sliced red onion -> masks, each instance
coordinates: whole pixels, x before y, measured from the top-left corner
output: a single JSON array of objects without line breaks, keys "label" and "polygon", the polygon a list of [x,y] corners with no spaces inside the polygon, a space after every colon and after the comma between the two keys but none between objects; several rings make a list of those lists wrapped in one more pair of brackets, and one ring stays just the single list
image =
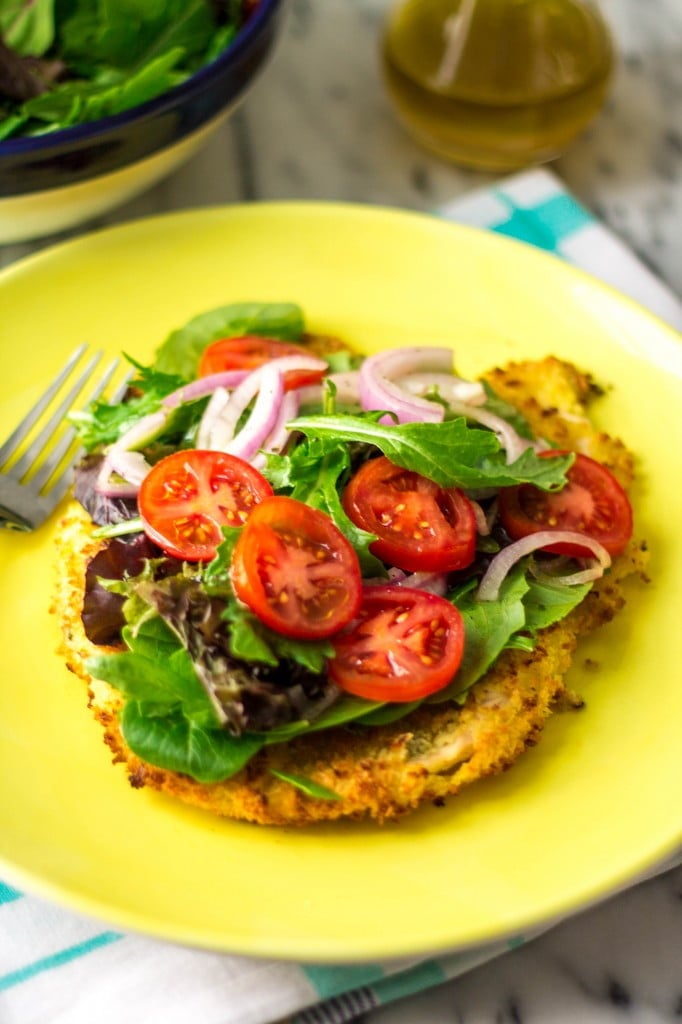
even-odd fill
[{"label": "sliced red onion", "polygon": [[[274,428],[284,393],[284,374],[275,364],[276,360],[264,365],[251,375],[259,374],[257,397],[247,420],[241,429],[224,448],[226,452],[248,461],[256,454]],[[232,399],[237,395],[236,390]]]},{"label": "sliced red onion", "polygon": [[374,577],[363,580],[364,586],[382,586],[393,585],[409,587],[433,593],[439,596],[444,596],[447,589],[447,575],[433,572],[417,572],[409,574],[395,567],[390,567],[388,571],[388,577]]},{"label": "sliced red onion", "polygon": [[410,373],[396,381],[403,389],[416,396],[423,397],[427,392],[436,390],[440,398],[449,403],[453,401],[476,405],[484,404],[486,397],[486,391],[480,382],[466,380],[453,374],[429,372]]},{"label": "sliced red onion", "polygon": [[287,428],[286,424],[295,418],[298,413],[300,401],[297,391],[284,392],[276,421],[270,434],[261,445],[262,450],[257,452],[251,459],[251,463],[255,468],[262,469],[266,464],[267,460],[266,453],[279,454],[286,446],[291,435],[291,431]]},{"label": "sliced red onion", "polygon": [[[253,411],[244,429],[249,426],[249,431],[237,446],[240,450],[245,444],[248,449],[252,444],[254,430],[258,440],[251,454],[256,452],[274,426],[283,392],[283,375],[290,370],[323,370],[327,364],[317,358],[304,355],[295,355],[276,358],[250,372],[234,390],[217,416],[213,410],[205,423],[209,411],[207,407],[199,429],[208,441],[207,448],[238,454],[231,446],[239,420],[251,402],[263,387],[264,373],[268,372],[268,388],[274,388],[279,396],[272,408],[267,409],[265,398],[260,402],[258,415],[253,421]],[[275,375],[282,385],[281,389],[274,385]],[[275,401],[272,397],[268,401]]]},{"label": "sliced red onion", "polygon": [[225,451],[228,444],[233,440],[239,419],[261,388],[262,367],[251,372],[233,392],[227,396],[227,400],[222,403],[218,397],[215,403],[209,405],[205,411],[197,433],[201,435],[206,448],[218,451]]},{"label": "sliced red onion", "polygon": [[144,446],[155,439],[165,427],[169,416],[169,411],[163,409],[146,415],[139,420],[115,442],[108,449],[108,453],[119,451],[126,451]]},{"label": "sliced red onion", "polygon": [[138,486],[125,482],[116,482],[109,479],[101,483],[98,481],[95,486],[95,491],[105,497],[116,498],[133,498],[137,497],[139,490]]},{"label": "sliced red onion", "polygon": [[[610,566],[611,558],[605,548],[596,540],[576,531],[560,530],[546,530],[531,534],[509,545],[493,558],[480,583],[476,595],[477,599],[483,601],[493,601],[497,599],[501,585],[511,568],[517,561],[536,550],[560,543],[577,544],[593,552],[597,560],[596,565],[589,566],[583,571],[592,572],[595,568],[599,569],[599,576],[603,575],[604,570]],[[571,582],[585,582],[583,578]],[[590,580],[598,577],[591,575]],[[582,572],[574,575],[582,576]]]},{"label": "sliced red onion", "polygon": [[173,409],[182,404],[212,394],[217,388],[234,389],[246,378],[251,371],[247,370],[234,370],[215,373],[201,377],[181,387],[164,398],[161,405],[167,409]]},{"label": "sliced red onion", "polygon": [[[138,452],[116,450],[106,453],[95,484],[95,491],[108,497],[136,497],[140,484],[151,468],[142,454]],[[114,482],[111,478],[113,472],[122,480]]]},{"label": "sliced red onion", "polygon": [[222,413],[229,399],[230,392],[223,386],[218,386],[214,391],[205,409],[197,431],[196,442],[197,449],[209,449],[213,446],[211,444],[212,432],[217,420]]},{"label": "sliced red onion", "polygon": [[474,515],[476,527],[476,532],[481,536],[487,536],[490,532],[490,526],[484,510],[480,504],[477,501],[469,499],[471,503]]},{"label": "sliced red onion", "polygon": [[431,572],[416,572],[406,576],[403,580],[393,581],[398,585],[426,591],[441,596],[445,595],[447,588],[447,574]]},{"label": "sliced red onion", "polygon": [[556,571],[560,563],[564,563],[564,556],[557,556],[556,563],[552,566],[553,572],[547,572],[536,564],[531,566],[531,574],[541,582],[553,583],[566,586],[582,584],[594,581],[603,575],[604,570],[599,561],[594,562],[581,571],[562,574]]},{"label": "sliced red onion", "polygon": [[[418,370],[448,373],[452,371],[453,351],[446,348],[414,348],[392,349],[366,358],[359,371],[359,388],[361,404],[366,411],[385,409],[395,414],[399,423],[416,422],[441,422],[445,413],[441,404],[408,394],[395,380]],[[392,417],[387,416],[382,421],[393,422]]]},{"label": "sliced red onion", "polygon": [[113,451],[108,453],[107,457],[112,470],[121,477],[131,484],[139,486],[151,468],[142,453],[135,451]]},{"label": "sliced red onion", "polygon": [[467,418],[489,428],[495,433],[506,453],[507,463],[511,465],[527,449],[532,447],[537,451],[545,447],[537,442],[522,438],[512,426],[502,418],[486,410],[462,402],[450,401],[449,406],[453,413]]}]

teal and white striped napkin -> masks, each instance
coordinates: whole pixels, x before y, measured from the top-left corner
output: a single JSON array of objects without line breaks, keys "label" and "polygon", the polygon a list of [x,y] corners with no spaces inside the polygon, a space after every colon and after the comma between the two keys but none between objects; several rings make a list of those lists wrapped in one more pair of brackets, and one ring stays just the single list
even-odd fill
[{"label": "teal and white striped napkin", "polygon": [[[208,953],[116,931],[25,894],[0,881],[0,1023],[5,1024],[183,1024],[190,1018],[201,1024],[268,1024],[289,1017],[292,1024],[344,1024],[370,1009],[438,985],[535,937],[539,932],[521,935],[478,949],[439,958],[348,966],[293,964]],[[682,305],[630,252],[563,189],[558,179],[548,170],[532,170],[502,181],[494,188],[479,191],[449,203],[437,213],[452,220],[486,227],[551,251],[599,276],[677,327],[682,329]]]}]

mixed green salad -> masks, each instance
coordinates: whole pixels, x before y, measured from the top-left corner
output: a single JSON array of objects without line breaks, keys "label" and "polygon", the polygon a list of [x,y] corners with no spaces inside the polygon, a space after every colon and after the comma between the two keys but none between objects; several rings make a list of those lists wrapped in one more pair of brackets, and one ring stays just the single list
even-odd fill
[{"label": "mixed green salad", "polygon": [[0,0],[0,140],[20,136],[38,135],[117,114],[158,96],[179,84],[226,49],[257,5],[259,0]]},{"label": "mixed green salad", "polygon": [[[633,525],[628,498],[609,470],[589,458],[557,450],[532,435],[525,420],[484,385],[458,377],[448,348],[399,348],[362,359],[342,344],[308,334],[302,311],[296,304],[230,304],[199,315],[167,338],[150,367],[131,360],[133,376],[121,403],[99,402],[73,418],[88,453],[76,473],[75,495],[93,519],[103,546],[88,565],[83,612],[87,636],[106,649],[88,661],[89,674],[114,686],[124,699],[120,725],[127,745],[144,761],[208,783],[230,778],[263,747],[333,727],[364,728],[395,721],[424,702],[461,701],[505,648],[533,649],[538,632],[569,614],[628,541]],[[314,795],[335,799],[305,779],[291,777],[291,783]]]}]

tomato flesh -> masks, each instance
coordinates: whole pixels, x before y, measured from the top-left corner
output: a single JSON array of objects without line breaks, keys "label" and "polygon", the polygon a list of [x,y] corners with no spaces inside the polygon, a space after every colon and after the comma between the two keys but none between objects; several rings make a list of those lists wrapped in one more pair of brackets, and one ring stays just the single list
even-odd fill
[{"label": "tomato flesh", "polygon": [[231,569],[232,581],[237,595],[267,626],[284,635],[304,639],[322,638],[334,634],[354,618],[360,605],[362,587],[359,563],[354,549],[328,516],[322,512],[289,497],[275,496],[261,502],[250,516],[235,546]]},{"label": "tomato flesh", "polygon": [[342,501],[346,513],[356,525],[378,537],[370,546],[372,553],[386,562],[405,570],[449,572],[466,567],[474,560],[476,542],[476,522],[472,504],[462,492],[454,488],[445,489],[426,477],[395,465],[385,455],[365,463],[351,479],[344,492]]},{"label": "tomato flesh", "polygon": [[447,685],[456,673],[461,663],[464,647],[464,627],[461,614],[453,604],[437,595],[413,588],[390,585],[366,587],[357,619],[350,628],[334,639],[335,656],[328,664],[329,677],[344,691],[371,700],[386,702],[406,702],[423,698]]},{"label": "tomato flesh", "polygon": [[[299,355],[310,356],[310,352],[303,347],[295,344],[258,336],[247,336],[220,339],[208,345],[201,356],[198,369],[198,377],[231,370],[253,370],[273,359],[282,357]],[[324,370],[289,370],[284,377],[285,390],[291,390],[319,382],[324,374]]]},{"label": "tomato flesh", "polygon": [[156,463],[142,482],[138,497],[138,505],[145,533],[168,554],[187,561],[207,561],[212,559],[223,538],[221,530],[222,526],[241,526],[260,501],[272,495],[272,488],[267,480],[249,464],[234,456],[216,451],[190,449],[175,452]]},{"label": "tomato flesh", "polygon": [[[502,524],[513,541],[543,530],[570,530],[584,534],[600,542],[612,557],[624,551],[632,535],[633,527],[632,509],[627,494],[609,469],[586,455],[578,454],[567,473],[568,484],[558,492],[546,492],[532,485],[525,484],[502,490],[500,494],[499,513]],[[577,544],[557,543],[542,549],[549,552],[577,557],[593,557],[593,552]],[[540,453],[544,458],[567,454],[567,452],[554,450]]]}]

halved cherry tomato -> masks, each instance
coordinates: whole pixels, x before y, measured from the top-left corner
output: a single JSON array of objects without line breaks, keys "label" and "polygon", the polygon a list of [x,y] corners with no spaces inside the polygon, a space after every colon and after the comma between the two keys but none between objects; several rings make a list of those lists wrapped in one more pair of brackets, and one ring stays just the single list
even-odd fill
[{"label": "halved cherry tomato", "polygon": [[329,677],[344,691],[370,700],[404,702],[420,699],[442,688],[454,677],[462,660],[465,634],[462,616],[456,607],[442,597],[413,588],[390,585],[366,587],[357,620],[351,627],[334,638],[335,657],[328,662]]},{"label": "halved cherry tomato", "polygon": [[221,526],[241,526],[258,503],[273,494],[270,483],[248,463],[232,455],[215,451],[191,449],[175,452],[156,463],[144,479],[138,495],[138,505],[145,533],[167,553],[186,561],[207,561],[213,558],[222,539]]},{"label": "halved cherry tomato", "polygon": [[287,636],[310,639],[330,636],[351,621],[357,613],[362,593],[361,573],[357,556],[352,546],[326,514],[289,497],[275,496],[259,504],[247,521],[234,549],[231,572],[236,595],[270,628]]},{"label": "halved cherry tomato", "polygon": [[426,477],[397,466],[386,457],[382,456],[365,463],[351,479],[344,492],[342,500],[346,513],[356,525],[378,537],[370,546],[370,550],[378,557],[395,566],[410,571],[452,571],[466,567],[473,561],[476,543],[476,524],[473,508],[467,497],[455,488],[445,489]]},{"label": "halved cherry tomato", "polygon": [[[547,492],[528,484],[503,489],[500,494],[499,513],[502,524],[512,538],[516,540],[536,532],[555,529],[577,531],[597,540],[613,556],[622,552],[631,538],[633,527],[632,509],[627,494],[608,468],[587,456],[578,453],[566,475],[568,482],[561,491]],[[543,549],[550,552],[578,557],[592,557],[591,551],[578,545],[559,543]],[[545,458],[568,453],[564,451],[551,450],[539,453]]]},{"label": "halved cherry tomato", "polygon": [[[207,346],[200,359],[198,373],[199,377],[230,370],[252,370],[275,358],[297,355],[311,356],[310,352],[303,347],[295,344],[257,336],[244,336],[220,339]],[[285,390],[290,390],[316,383],[322,378],[324,371],[316,370],[292,370],[285,373]]]}]

